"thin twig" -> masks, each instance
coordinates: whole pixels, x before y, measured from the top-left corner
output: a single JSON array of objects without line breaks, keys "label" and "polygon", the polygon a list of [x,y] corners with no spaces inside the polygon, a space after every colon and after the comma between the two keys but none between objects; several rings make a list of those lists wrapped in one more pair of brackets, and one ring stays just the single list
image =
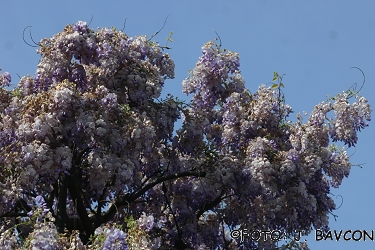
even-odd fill
[{"label": "thin twig", "polygon": [[89,27],[93,19],[93,14],[88,25],[88,27]]},{"label": "thin twig", "polygon": [[126,22],[127,18],[125,18],[124,25],[122,31],[123,33],[126,26]]},{"label": "thin twig", "polygon": [[32,45],[27,42],[26,41],[24,36],[25,30],[29,27],[30,28],[33,26],[29,26],[25,27],[25,28],[23,32],[23,41],[28,45],[32,47],[38,47],[40,45],[36,43],[35,43],[32,38],[31,34],[31,30],[30,32],[30,36],[33,42],[38,45],[38,46]]},{"label": "thin twig", "polygon": [[162,25],[161,29],[159,29],[156,33],[152,35],[150,39],[148,41],[152,40],[152,39],[160,33],[164,28],[167,20],[169,16],[170,15],[168,15],[165,20],[163,26]]},{"label": "thin twig", "polygon": [[[363,77],[363,82],[361,87],[357,92],[356,90],[357,95],[361,90],[363,87],[365,83],[365,74],[364,73],[360,68],[356,67],[351,67],[350,69],[354,68],[357,69],[362,73]],[[353,83],[352,87],[354,85]]]},{"label": "thin twig", "polygon": [[216,32],[217,31],[212,28],[213,30],[216,34],[217,35],[220,42],[219,48],[220,47],[222,46],[222,42],[220,37],[219,34]]}]

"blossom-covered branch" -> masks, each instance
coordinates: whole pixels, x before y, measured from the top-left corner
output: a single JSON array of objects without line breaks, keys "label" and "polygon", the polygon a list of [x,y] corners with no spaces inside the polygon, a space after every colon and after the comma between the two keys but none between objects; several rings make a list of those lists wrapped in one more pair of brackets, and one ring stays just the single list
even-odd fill
[{"label": "blossom-covered branch", "polygon": [[[0,191],[2,199],[0,206],[0,247],[6,249],[41,249],[48,246],[52,249],[180,249],[248,249],[265,246],[274,247],[276,243],[270,240],[260,243],[249,238],[237,242],[228,231],[235,229],[260,230],[282,230],[290,239],[297,235],[295,229],[307,235],[313,228],[325,231],[329,229],[328,216],[337,207],[330,195],[330,189],[339,187],[345,177],[349,176],[351,165],[346,149],[338,145],[356,146],[358,140],[357,133],[368,126],[372,111],[368,102],[358,91],[347,91],[316,105],[306,120],[298,113],[296,122],[288,120],[293,111],[281,89],[288,84],[281,83],[282,78],[275,72],[273,80],[280,81],[272,86],[262,85],[252,94],[245,86],[245,82],[241,74],[239,54],[222,48],[213,41],[204,44],[201,56],[187,78],[182,83],[183,93],[192,94],[191,102],[184,103],[172,96],[159,100],[165,81],[174,78],[174,62],[161,46],[145,36],[130,37],[114,28],[91,30],[85,22],[80,21],[67,26],[59,33],[38,43],[38,52],[41,56],[34,76],[23,76],[13,90],[6,90],[12,79],[8,71],[0,74]],[[182,117],[181,128],[175,128],[175,122]]]}]

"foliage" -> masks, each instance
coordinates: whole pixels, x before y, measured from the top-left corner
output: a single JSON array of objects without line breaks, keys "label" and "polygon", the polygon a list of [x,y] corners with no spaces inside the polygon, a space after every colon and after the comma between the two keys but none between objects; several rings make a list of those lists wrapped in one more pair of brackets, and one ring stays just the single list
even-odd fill
[{"label": "foliage", "polygon": [[[328,230],[328,216],[336,207],[330,195],[330,187],[339,187],[343,178],[348,176],[351,166],[346,150],[329,143],[340,141],[351,147],[357,143],[357,131],[369,125],[371,110],[367,100],[356,92],[344,92],[331,99],[316,105],[305,123],[300,113],[296,122],[286,120],[293,109],[284,102],[282,77],[275,71],[272,88],[263,85],[253,94],[247,90],[239,69],[239,54],[223,49],[211,40],[202,47],[202,55],[188,77],[182,82],[184,94],[194,94],[189,104],[170,96],[163,100],[158,100],[165,80],[174,77],[174,63],[168,54],[163,54],[162,47],[143,36],[129,37],[121,31],[106,28],[95,31],[80,21],[53,36],[38,43],[41,58],[34,77],[23,76],[14,91],[5,90],[12,79],[7,71],[0,76],[0,143],[0,191],[2,199],[0,206],[1,230],[0,245],[2,249],[24,248],[29,249],[226,249],[275,248],[278,243],[270,241],[258,242],[245,237],[243,242],[230,236],[231,230],[282,230],[291,240],[299,229],[305,236],[314,228]],[[174,124],[180,117],[184,124],[175,132]],[[288,246],[307,247],[292,240]],[[354,98],[355,102],[350,103],[348,98]]]}]

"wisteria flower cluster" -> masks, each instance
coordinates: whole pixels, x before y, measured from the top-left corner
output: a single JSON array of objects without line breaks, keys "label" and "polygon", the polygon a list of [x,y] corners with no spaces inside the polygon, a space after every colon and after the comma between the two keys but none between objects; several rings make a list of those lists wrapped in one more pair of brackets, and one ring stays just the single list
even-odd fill
[{"label": "wisteria flower cluster", "polygon": [[5,73],[0,74],[0,81],[1,85],[0,86],[5,87],[6,87],[10,86],[11,78],[11,76],[9,72],[3,72]]},{"label": "wisteria flower cluster", "polygon": [[95,230],[95,235],[98,236],[104,236],[105,239],[103,243],[103,250],[119,249],[120,250],[128,250],[127,241],[126,243],[127,235],[123,231],[115,227],[107,228],[109,227],[100,227]]},{"label": "wisteria flower cluster", "polygon": [[[275,78],[280,82],[271,86],[261,85],[255,93],[249,92],[241,75],[239,54],[223,49],[212,40],[202,47],[202,55],[188,77],[182,83],[184,93],[193,95],[190,104],[170,96],[163,100],[159,98],[165,81],[174,77],[174,62],[160,45],[145,36],[130,37],[114,28],[92,30],[86,22],[78,21],[50,38],[41,39],[37,50],[41,57],[34,76],[23,76],[13,90],[7,90],[12,78],[8,72],[0,73],[0,249],[250,249],[258,247],[273,249],[276,243],[269,241],[260,243],[248,237],[242,242],[231,237],[230,231],[236,229],[259,230],[282,230],[292,239],[298,229],[306,236],[313,229],[329,230],[328,216],[336,207],[329,190],[338,187],[349,174],[352,165],[345,148],[340,148],[341,143],[350,148],[358,143],[358,132],[368,126],[372,111],[368,102],[359,92],[344,92],[315,106],[304,123],[302,114],[297,114],[297,121],[287,120],[293,109],[285,103],[280,76]],[[306,244],[289,243],[299,249],[307,249]],[[175,129],[175,122],[182,117],[182,127]]]},{"label": "wisteria flower cluster", "polygon": [[[37,196],[34,200],[35,204],[36,202],[36,207],[41,209],[43,213],[42,214],[42,215],[46,215],[49,211],[49,209],[43,197],[41,196]],[[34,211],[32,210],[28,212],[28,216],[32,216],[34,215]]]}]

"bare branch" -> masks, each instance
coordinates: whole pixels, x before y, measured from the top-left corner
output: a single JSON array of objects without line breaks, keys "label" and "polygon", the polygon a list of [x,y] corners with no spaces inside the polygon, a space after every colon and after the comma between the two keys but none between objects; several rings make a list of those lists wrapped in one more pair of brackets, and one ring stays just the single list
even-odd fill
[{"label": "bare branch", "polygon": [[93,19],[93,14],[88,25],[88,27],[89,27]]},{"label": "bare branch", "polygon": [[14,206],[11,210],[7,212],[2,215],[0,215],[0,218],[10,217],[14,217],[23,216],[23,217],[27,216],[27,213],[17,213],[17,211],[18,209],[29,212],[30,211],[33,209],[27,204],[27,202],[22,199],[21,199],[17,201]]},{"label": "bare branch", "polygon": [[215,198],[212,202],[208,203],[205,204],[201,209],[197,210],[196,214],[197,220],[205,212],[212,209],[220,203],[223,199],[222,195],[224,194],[224,190],[223,189],[219,196]]},{"label": "bare branch", "polygon": [[126,26],[126,22],[127,18],[125,18],[124,25],[122,31],[123,33]]},{"label": "bare branch", "polygon": [[206,172],[187,171],[183,172],[177,173],[176,174],[172,174],[162,177],[158,178],[157,180],[153,182],[148,184],[144,187],[138,191],[132,194],[128,194],[123,196],[120,196],[118,200],[113,204],[111,205],[105,215],[103,215],[103,221],[107,221],[111,219],[117,211],[117,207],[125,206],[126,205],[133,202],[137,199],[143,195],[149,190],[158,184],[159,184],[166,181],[176,179],[183,177],[195,176],[196,177],[204,177],[206,176]]},{"label": "bare branch", "polygon": [[[205,177],[207,173],[203,172],[186,171],[180,173],[168,175],[167,176],[158,178],[155,182],[148,184],[140,190],[134,194],[130,196],[130,201],[128,202],[131,202],[135,200],[144,194],[149,190],[158,184],[159,184],[165,181],[170,180],[176,179],[182,177],[194,176],[197,177]],[[120,204],[121,206],[123,205],[121,204]]]}]

